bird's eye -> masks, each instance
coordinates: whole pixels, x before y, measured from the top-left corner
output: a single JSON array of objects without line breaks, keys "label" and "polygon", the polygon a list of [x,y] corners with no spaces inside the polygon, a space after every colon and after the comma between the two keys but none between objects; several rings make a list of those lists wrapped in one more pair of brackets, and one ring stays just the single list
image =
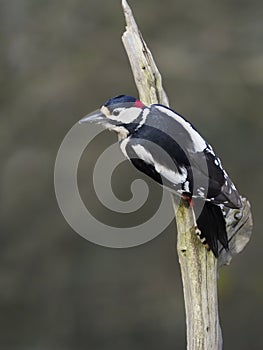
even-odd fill
[{"label": "bird's eye", "polygon": [[116,109],[113,111],[113,115],[116,116],[118,116],[120,114],[120,110]]}]

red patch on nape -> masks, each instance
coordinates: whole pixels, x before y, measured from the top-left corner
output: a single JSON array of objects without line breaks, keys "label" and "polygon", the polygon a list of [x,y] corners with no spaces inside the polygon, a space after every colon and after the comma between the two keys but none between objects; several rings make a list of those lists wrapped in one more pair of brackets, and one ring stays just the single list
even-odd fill
[{"label": "red patch on nape", "polygon": [[134,104],[134,107],[141,108],[143,108],[145,106],[140,100],[136,100]]}]

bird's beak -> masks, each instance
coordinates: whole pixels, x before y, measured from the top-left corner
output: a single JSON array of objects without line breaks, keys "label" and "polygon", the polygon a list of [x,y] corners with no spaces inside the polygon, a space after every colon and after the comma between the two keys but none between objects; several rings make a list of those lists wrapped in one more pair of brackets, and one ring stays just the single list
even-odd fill
[{"label": "bird's beak", "polygon": [[104,113],[101,112],[101,110],[97,110],[93,112],[82,118],[79,122],[80,124],[88,122],[91,123],[98,123],[98,124],[102,123],[106,121],[106,117]]}]

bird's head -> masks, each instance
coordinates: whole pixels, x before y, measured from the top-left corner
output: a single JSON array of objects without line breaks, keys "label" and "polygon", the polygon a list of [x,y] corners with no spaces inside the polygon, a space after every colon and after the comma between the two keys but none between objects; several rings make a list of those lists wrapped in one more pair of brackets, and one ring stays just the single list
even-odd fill
[{"label": "bird's head", "polygon": [[100,124],[107,129],[115,131],[118,135],[120,139],[127,137],[132,131],[136,129],[140,122],[144,108],[146,107],[142,102],[131,96],[125,95],[120,95],[110,99],[98,110],[86,116],[80,120],[80,124],[88,122]]}]

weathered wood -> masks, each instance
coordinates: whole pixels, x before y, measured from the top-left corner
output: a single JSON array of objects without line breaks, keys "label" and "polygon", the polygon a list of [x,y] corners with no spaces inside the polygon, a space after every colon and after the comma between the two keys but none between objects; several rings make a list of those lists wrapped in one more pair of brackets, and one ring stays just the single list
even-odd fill
[{"label": "weathered wood", "polygon": [[131,10],[126,0],[122,0],[122,4],[127,26],[122,38],[131,66],[134,78],[141,101],[145,103],[146,105],[156,103],[161,103],[168,106],[169,104],[167,96],[162,86],[162,79],[151,53],[146,44],[139,30],[135,21]]},{"label": "weathered wood", "polygon": [[209,252],[202,246],[195,232],[193,214],[192,216],[187,202],[181,201],[180,207],[175,206],[178,234],[177,247],[182,277],[185,303],[187,332],[187,349],[201,350],[208,349],[222,349],[222,339],[218,313],[217,282],[217,260],[211,251]]},{"label": "weathered wood", "polygon": [[[192,209],[182,200],[178,206],[178,198],[172,197],[177,226],[177,249],[181,268],[186,314],[187,338],[187,350],[218,350],[222,349],[222,340],[218,312],[217,285],[217,267],[218,261],[214,256],[211,251],[207,251],[196,236],[194,228],[194,215]],[[169,105],[167,96],[162,86],[162,80],[152,55],[145,42],[134,19],[132,12],[126,0],[122,0],[122,5],[126,21],[126,30],[122,36],[122,40],[126,50],[131,66],[134,78],[140,98],[145,104],[160,103],[167,106]],[[222,257],[219,259],[220,265],[229,263],[233,255],[242,250],[247,243],[251,234],[251,230],[252,224],[249,203],[244,200],[247,206],[245,212],[243,212],[243,223],[247,224],[239,227],[235,221],[233,226],[233,219],[237,214],[233,211],[228,213],[228,218],[229,222],[228,227],[231,231],[233,237],[232,244],[230,242],[230,251],[222,253]]]}]

